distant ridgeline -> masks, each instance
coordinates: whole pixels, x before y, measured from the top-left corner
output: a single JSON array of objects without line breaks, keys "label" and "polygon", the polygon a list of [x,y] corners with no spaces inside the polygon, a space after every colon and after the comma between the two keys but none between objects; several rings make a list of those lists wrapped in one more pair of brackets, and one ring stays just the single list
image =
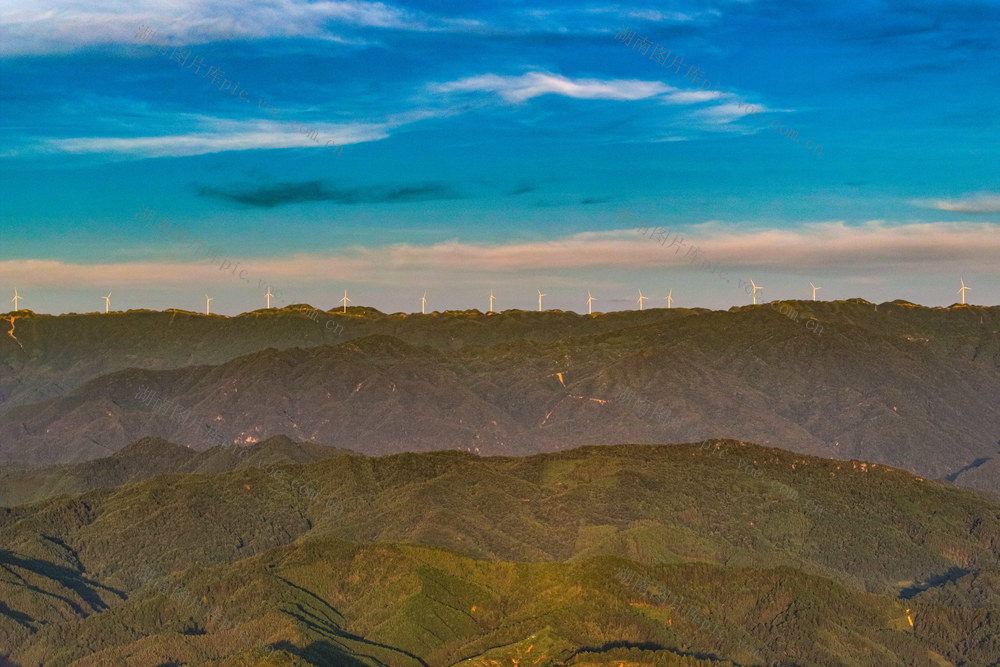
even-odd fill
[{"label": "distant ridgeline", "polygon": [[[257,442],[279,434],[374,455],[448,448],[488,455],[523,455],[575,446],[628,442],[673,443],[728,437],[808,454],[886,464],[988,493],[1000,493],[1000,369],[1000,307],[925,308],[900,301],[876,305],[856,298],[848,301],[785,301],[718,311],[676,308],[584,315],[560,311],[446,312],[429,315],[387,314],[359,306],[327,316],[351,318],[350,330],[335,338],[295,309],[264,309],[229,318],[175,311],[53,316],[24,313],[16,317],[17,340],[0,336],[0,365],[11,370],[0,378],[0,463],[42,464],[95,459],[124,446],[143,437],[156,437],[200,449],[210,446],[209,427],[223,433],[225,442]],[[198,430],[189,429],[135,397],[141,386],[155,387],[163,403],[200,417]],[[934,380],[960,376],[962,383]],[[819,322],[811,331],[803,321]]]}]

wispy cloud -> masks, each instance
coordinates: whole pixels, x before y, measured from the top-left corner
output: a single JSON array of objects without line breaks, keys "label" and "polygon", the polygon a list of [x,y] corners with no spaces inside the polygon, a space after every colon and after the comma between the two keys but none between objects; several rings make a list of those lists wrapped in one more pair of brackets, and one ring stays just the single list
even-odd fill
[{"label": "wispy cloud", "polygon": [[[714,132],[723,131],[747,134],[760,130],[756,123],[752,128],[734,122],[748,115],[748,111],[755,110],[763,112],[787,112],[789,109],[771,109],[760,104],[748,106],[742,102],[738,104],[721,97],[716,92],[697,90],[682,90],[656,80],[614,79],[576,79],[547,72],[535,71],[516,76],[510,75],[485,74],[444,83],[430,84],[429,89],[439,93],[495,93],[508,102],[519,104],[540,96],[550,94],[579,99],[596,99],[624,101],[656,100],[668,106],[702,106],[691,112],[673,116],[669,123],[677,127]],[[651,140],[656,141],[676,141],[682,139],[672,135]]]},{"label": "wispy cloud", "polygon": [[[724,103],[717,106],[698,110],[693,114],[704,119],[708,122],[716,124],[727,124],[733,121],[747,116],[750,109],[746,106],[742,106],[735,103]],[[762,112],[773,111],[762,105],[752,105],[754,110],[758,110]]]},{"label": "wispy cloud", "polygon": [[85,137],[48,139],[36,149],[45,152],[62,152],[74,154],[105,153],[150,158],[187,156],[230,151],[306,147],[322,149],[331,140],[330,147],[381,140],[390,136],[389,130],[397,125],[393,123],[351,123],[343,124],[309,123],[308,128],[318,134],[318,143],[306,135],[278,122],[257,120],[247,121],[234,121],[219,119],[203,119],[199,124],[207,126],[205,130],[182,134],[136,137]]},{"label": "wispy cloud", "polygon": [[[973,272],[1000,276],[996,258],[1000,252],[1000,238],[993,224],[966,222],[945,222],[893,225],[880,221],[873,221],[853,227],[840,222],[813,223],[794,229],[764,229],[734,230],[731,225],[715,222],[689,226],[683,235],[709,261],[729,268],[734,275],[741,269],[788,271],[829,269],[842,274],[870,275],[873,265],[923,273]],[[254,272],[278,283],[311,283],[317,280],[355,280],[381,284],[403,281],[428,272],[478,275],[485,271],[524,272],[549,272],[562,269],[659,269],[672,266],[696,271],[696,265],[631,229],[581,233],[545,242],[515,242],[504,244],[473,244],[455,240],[428,245],[402,244],[351,247],[337,253],[300,253],[289,256],[252,258],[246,263]],[[69,284],[96,289],[123,282],[140,287],[201,285],[219,275],[218,268],[202,262],[133,262],[117,264],[76,264],[62,261],[25,259],[0,261],[0,281],[21,285],[29,275],[33,286],[59,288]]]},{"label": "wispy cloud", "polygon": [[705,91],[692,90],[688,91],[679,91],[670,93],[663,98],[663,101],[672,104],[690,104],[704,102],[719,98],[718,93],[711,91]]},{"label": "wispy cloud", "polygon": [[664,12],[657,10],[629,10],[625,15],[632,18],[654,22],[688,22],[694,20],[693,16],[679,12]]},{"label": "wispy cloud", "polygon": [[507,76],[491,74],[470,77],[447,83],[432,84],[431,89],[437,92],[489,92],[496,93],[509,102],[520,103],[542,95],[552,94],[581,99],[639,100],[658,96],[677,89],[657,81],[610,79],[606,80],[592,79],[574,79],[546,72],[530,72],[519,76]]},{"label": "wispy cloud", "polygon": [[[683,234],[689,245],[698,246],[707,260],[731,266],[782,269],[814,269],[818,267],[866,269],[874,262],[886,265],[941,268],[952,262],[962,262],[964,266],[978,265],[978,270],[996,274],[1000,271],[994,260],[1000,251],[1000,238],[994,226],[983,223],[931,223],[891,225],[881,221],[872,221],[861,225],[848,225],[842,222],[810,223],[795,229],[760,229],[733,231],[731,224],[712,222],[689,226]],[[517,271],[562,268],[691,266],[680,254],[676,254],[630,230],[611,230],[602,232],[586,232],[547,242],[494,245],[465,244],[455,241],[428,246],[403,245],[363,251],[364,256],[376,256],[389,267],[447,267],[459,270],[479,269]]]},{"label": "wispy cloud", "polygon": [[[678,11],[667,11],[660,9],[644,9],[621,5],[607,5],[599,7],[592,7],[580,10],[584,14],[608,14],[618,17],[622,17],[655,23],[689,23],[707,17],[720,17],[720,12],[716,9],[699,10],[682,12]],[[578,11],[576,10],[564,10],[568,11]]]},{"label": "wispy cloud", "polygon": [[[388,139],[396,128],[434,118],[441,118],[461,114],[464,109],[443,107],[438,109],[418,108],[388,115],[383,122],[350,122],[332,123],[305,121],[292,109],[288,110],[288,120],[299,120],[302,124],[298,126],[264,119],[236,120],[198,114],[146,115],[148,127],[166,127],[178,120],[192,127],[192,131],[181,134],[167,134],[136,137],[108,136],[75,137],[42,139],[0,152],[0,156],[17,156],[37,153],[106,154],[143,158],[178,157],[233,151],[264,149],[297,148],[334,149],[340,146]],[[314,133],[315,140],[303,132],[302,128]]]},{"label": "wispy cloud", "polygon": [[947,199],[911,200],[910,203],[917,206],[941,210],[968,213],[991,213],[1000,212],[1000,194],[994,193],[980,193],[960,199]]},{"label": "wispy cloud", "polygon": [[131,0],[128,4],[82,3],[72,0],[53,0],[42,3],[31,0],[8,0],[0,11],[0,56],[64,52],[87,46],[111,43],[136,43],[136,28],[142,23],[156,30],[158,35],[178,44],[200,44],[214,41],[301,37],[321,39],[339,39],[338,28],[356,28],[360,27],[427,31],[472,29],[479,25],[475,20],[438,17],[385,3],[356,0],[325,0],[318,2],[303,0],[261,0],[241,4],[237,13],[233,12],[233,4],[224,0]]}]

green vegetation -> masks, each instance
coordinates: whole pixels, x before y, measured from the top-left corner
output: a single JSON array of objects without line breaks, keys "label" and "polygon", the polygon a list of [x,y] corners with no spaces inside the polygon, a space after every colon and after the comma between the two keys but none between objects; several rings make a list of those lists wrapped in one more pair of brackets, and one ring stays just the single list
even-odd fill
[{"label": "green vegetation", "polygon": [[[339,517],[253,465],[206,466],[230,455],[214,449],[201,454],[201,472],[174,472],[0,510],[0,656],[17,665],[443,665],[749,665],[990,665],[1000,660],[1000,508],[975,495],[880,465],[819,459],[734,441],[716,441],[724,458],[697,445],[590,447],[517,459],[439,452],[370,458],[339,451],[327,458],[313,452],[315,445],[277,441],[258,445],[262,457],[346,508]],[[614,579],[624,567],[638,572],[682,601],[682,609],[661,604]],[[781,491],[736,469],[738,457],[825,508],[821,514],[808,513]],[[170,460],[177,446],[146,440],[140,450]],[[169,581],[178,595],[164,594],[159,580]]]}]

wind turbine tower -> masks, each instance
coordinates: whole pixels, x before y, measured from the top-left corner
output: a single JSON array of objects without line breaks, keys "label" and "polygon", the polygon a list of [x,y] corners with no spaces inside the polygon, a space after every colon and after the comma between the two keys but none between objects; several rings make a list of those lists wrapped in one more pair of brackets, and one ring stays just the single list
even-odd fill
[{"label": "wind turbine tower", "polygon": [[107,296],[103,297],[100,297],[105,300],[106,304],[106,308],[105,312],[107,315],[109,311],[110,301],[110,297],[111,291]]},{"label": "wind turbine tower", "polygon": [[755,305],[757,304],[756,295],[757,290],[762,290],[764,286],[757,286],[752,280],[750,281],[753,288],[753,304]]},{"label": "wind turbine tower", "polygon": [[665,298],[668,302],[668,309],[671,308],[672,304],[672,289],[671,289],[668,294]]},{"label": "wind turbine tower", "polygon": [[340,300],[343,305],[343,313],[346,314],[347,304],[348,303],[352,301],[348,298],[347,291],[345,288],[344,297]]},{"label": "wind turbine tower", "polygon": [[425,314],[426,298],[426,289],[421,299],[421,309],[422,314]]},{"label": "wind turbine tower", "polygon": [[270,291],[270,287],[268,286],[266,295],[267,303],[267,308],[270,309],[270,299],[273,295]]},{"label": "wind turbine tower", "polygon": [[491,289],[490,298],[489,296],[490,302],[489,309],[489,313],[493,313],[493,308],[494,296],[492,291]]},{"label": "wind turbine tower", "polygon": [[593,298],[591,294],[588,290],[588,314],[592,316],[592,301],[596,300],[594,297]]},{"label": "wind turbine tower", "polygon": [[210,314],[210,301],[214,299],[212,298],[207,296],[206,294],[206,315]]},{"label": "wind turbine tower", "polygon": [[538,311],[540,312],[542,311],[542,307],[541,302],[543,296],[546,296],[546,294],[541,293],[540,290],[535,290],[538,291]]},{"label": "wind turbine tower", "polygon": [[650,297],[644,297],[641,292],[641,288],[638,292],[638,298],[639,310],[642,311],[643,309],[643,301],[644,299],[648,299]]},{"label": "wind turbine tower", "polygon": [[16,288],[15,288],[14,292],[14,296],[12,300],[14,303],[14,309],[15,311],[19,310],[19,300],[23,299],[18,294]]},{"label": "wind turbine tower", "polygon": [[816,286],[814,285],[810,282],[813,291],[812,294],[812,300],[815,301],[816,299],[816,291],[820,289],[822,289],[822,287]]},{"label": "wind turbine tower", "polygon": [[967,287],[964,283],[964,276],[961,280],[961,288],[957,291],[961,293],[962,299],[962,304],[964,305],[966,304],[965,295],[965,290],[970,290],[973,288]]}]

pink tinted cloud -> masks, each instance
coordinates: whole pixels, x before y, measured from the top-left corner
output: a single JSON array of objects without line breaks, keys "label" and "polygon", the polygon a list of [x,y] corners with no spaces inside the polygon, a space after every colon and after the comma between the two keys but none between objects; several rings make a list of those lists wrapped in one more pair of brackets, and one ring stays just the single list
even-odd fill
[{"label": "pink tinted cloud", "polygon": [[[428,272],[460,274],[491,272],[546,272],[575,269],[608,270],[676,267],[700,270],[684,259],[687,249],[696,245],[706,261],[733,269],[790,271],[825,269],[859,276],[884,274],[887,269],[920,273],[957,270],[999,275],[1000,237],[994,225],[983,223],[920,223],[897,225],[872,221],[853,227],[840,222],[810,223],[794,229],[743,229],[717,222],[703,223],[678,231],[686,246],[679,252],[631,229],[585,232],[549,241],[472,244],[452,240],[430,245],[400,244],[348,248],[337,254],[306,253],[258,258],[241,258],[236,248],[226,250],[233,262],[240,260],[252,287],[261,279],[277,286],[347,280],[383,283],[388,279],[399,280]],[[122,283],[145,287],[196,286],[231,278],[203,260],[186,259],[178,246],[179,260],[91,264],[79,264],[54,260],[8,260],[0,262],[0,282],[8,285],[103,288]]]}]

